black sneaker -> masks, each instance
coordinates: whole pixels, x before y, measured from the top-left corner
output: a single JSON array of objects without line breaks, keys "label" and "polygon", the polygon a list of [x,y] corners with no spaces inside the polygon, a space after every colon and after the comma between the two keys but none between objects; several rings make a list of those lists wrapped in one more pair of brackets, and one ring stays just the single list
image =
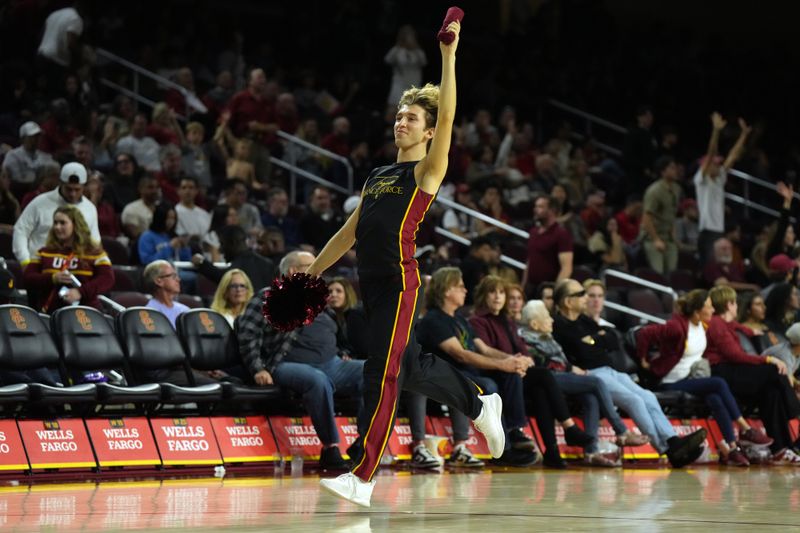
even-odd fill
[{"label": "black sneaker", "polygon": [[544,454],[542,463],[544,467],[555,469],[560,469],[562,470],[567,468],[567,464],[560,455],[557,449],[555,451],[549,450]]},{"label": "black sneaker", "polygon": [[671,465],[675,468],[680,468],[693,462],[700,457],[703,451],[703,444],[706,438],[706,429],[700,429],[684,437],[675,437],[669,445],[666,455]]},{"label": "black sneaker", "polygon": [[582,430],[578,426],[574,425],[564,429],[564,439],[568,445],[584,448],[595,442],[595,438]]},{"label": "black sneaker", "polygon": [[350,468],[350,464],[344,460],[337,445],[322,449],[319,462],[320,468],[327,470],[347,470]]},{"label": "black sneaker", "polygon": [[500,466],[524,467],[533,466],[537,462],[539,455],[528,451],[509,448],[504,451],[501,457],[493,460],[493,464]]},{"label": "black sneaker", "polygon": [[520,428],[510,430],[507,434],[507,439],[509,442],[511,447],[517,450],[524,450],[531,451],[538,450],[535,441],[524,433]]}]

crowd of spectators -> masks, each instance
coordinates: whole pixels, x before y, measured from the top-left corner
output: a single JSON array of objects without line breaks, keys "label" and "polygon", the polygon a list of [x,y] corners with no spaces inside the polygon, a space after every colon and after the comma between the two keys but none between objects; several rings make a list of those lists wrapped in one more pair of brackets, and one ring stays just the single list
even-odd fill
[{"label": "crowd of spectators", "polygon": [[[35,68],[15,70],[13,96],[0,113],[2,165],[0,175],[0,233],[10,235],[2,252],[33,307],[46,313],[72,303],[100,306],[96,295],[126,291],[119,266],[135,267],[134,285],[150,296],[147,305],[164,313],[172,323],[187,309],[180,296],[199,296],[238,330],[243,366],[237,378],[259,385],[277,384],[302,396],[324,446],[323,463],[341,467],[333,421],[333,390],[359,394],[358,369],[365,354],[365,316],[358,303],[354,256],[348,253],[332,272],[330,312],[295,337],[280,335],[266,327],[256,304],[277,273],[298,272],[342,225],[370,168],[395,159],[391,131],[397,90],[422,80],[427,58],[412,26],[402,26],[383,60],[392,77],[388,95],[375,99],[351,72],[326,80],[312,68],[291,76],[267,44],[247,51],[238,32],[208,60],[178,56],[162,63],[144,46],[134,57],[184,90],[143,82],[140,91],[155,103],[151,108],[101,86],[100,78],[125,79],[115,66],[98,61],[87,22],[100,14],[78,3],[41,15],[40,40],[30,52]],[[711,137],[705,150],[679,145],[676,127],[658,123],[659,108],[644,104],[635,110],[618,158],[573,131],[571,123],[535,124],[529,104],[488,98],[482,103],[471,89],[454,134],[447,179],[439,194],[490,218],[479,218],[434,204],[418,236],[423,271],[433,275],[426,312],[417,334],[425,348],[453,362],[487,391],[499,390],[505,401],[509,449],[501,460],[518,466],[543,460],[548,466],[563,467],[549,423],[542,433],[547,448],[541,455],[522,430],[528,410],[561,426],[568,443],[584,447],[587,465],[615,466],[596,441],[599,416],[609,418],[621,446],[649,442],[678,467],[697,457],[698,437],[678,438],[653,394],[619,369],[620,342],[610,318],[623,330],[633,324],[602,309],[607,288],[600,282],[582,289],[583,278],[598,278],[607,269],[627,271],[683,291],[727,288],[727,303],[742,299],[736,341],[750,357],[787,363],[755,384],[731,384],[734,371],[712,359],[714,375],[729,382],[730,392],[718,392],[732,421],[742,418],[730,395],[767,397],[758,410],[771,413],[767,428],[776,461],[795,462],[784,423],[800,413],[794,402],[800,335],[791,329],[800,316],[798,245],[792,218],[793,184],[778,182],[776,195],[762,200],[781,212],[777,221],[751,221],[725,201],[729,171],[742,159],[751,167],[762,154],[757,130],[734,114],[711,113]],[[423,446],[425,398],[408,398],[415,444],[414,461],[424,467],[433,465]],[[453,411],[454,464],[481,466],[467,446],[466,421]],[[726,308],[707,318],[693,302],[678,313],[680,325],[734,321],[738,314]],[[725,432],[726,462],[743,464],[740,444],[764,446],[755,435],[745,443]],[[348,160],[354,170],[352,184],[342,162],[284,139],[288,133]],[[292,177],[273,157],[330,182],[328,186]],[[580,396],[586,431],[574,423],[564,394]],[[723,336],[709,328],[707,348],[694,348],[689,358],[711,351]],[[641,433],[632,433],[619,422],[617,406],[633,417]],[[465,247],[436,233],[437,227],[471,241]],[[232,377],[221,370],[199,375],[197,382]],[[651,313],[666,316],[672,311],[670,302]],[[655,368],[642,355],[640,371]],[[673,381],[661,381],[659,387],[674,390]],[[527,241],[511,230],[528,232]],[[517,269],[509,257],[526,265]]]}]

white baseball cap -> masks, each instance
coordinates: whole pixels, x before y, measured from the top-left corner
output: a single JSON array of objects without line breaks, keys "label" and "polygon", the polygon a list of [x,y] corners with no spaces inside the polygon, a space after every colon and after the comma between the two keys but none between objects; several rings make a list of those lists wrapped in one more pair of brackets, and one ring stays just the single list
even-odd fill
[{"label": "white baseball cap", "polygon": [[63,183],[74,183],[76,178],[78,184],[84,185],[87,181],[87,171],[83,164],[76,162],[71,162],[64,165],[61,170],[60,179]]},{"label": "white baseball cap", "polygon": [[32,121],[28,121],[20,126],[19,133],[19,137],[22,138],[37,135],[41,133],[41,129],[37,123]]},{"label": "white baseball cap", "polygon": [[791,344],[796,345],[800,344],[800,323],[795,323],[787,329],[785,333],[786,338]]}]

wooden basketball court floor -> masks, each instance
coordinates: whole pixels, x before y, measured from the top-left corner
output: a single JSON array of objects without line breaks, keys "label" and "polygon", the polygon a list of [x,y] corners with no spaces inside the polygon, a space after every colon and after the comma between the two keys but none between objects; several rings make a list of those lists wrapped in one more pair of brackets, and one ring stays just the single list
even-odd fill
[{"label": "wooden basketball court floor", "polygon": [[415,473],[387,470],[380,473],[370,509],[360,508],[319,491],[317,474],[295,477],[281,471],[264,477],[205,478],[22,485],[5,484],[0,487],[0,531],[18,532],[49,531],[321,531],[361,532],[378,531],[442,531],[486,533],[520,531],[712,531],[800,531],[800,468],[782,467],[740,469],[703,467],[684,470],[654,469],[593,469],[576,467],[565,471],[540,469],[500,469],[478,472]]}]

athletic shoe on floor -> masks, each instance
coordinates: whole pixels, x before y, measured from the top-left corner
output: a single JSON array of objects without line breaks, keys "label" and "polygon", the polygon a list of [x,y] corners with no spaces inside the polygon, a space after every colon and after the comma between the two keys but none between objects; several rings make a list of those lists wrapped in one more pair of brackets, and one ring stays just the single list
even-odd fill
[{"label": "athletic shoe on floor", "polygon": [[588,434],[575,425],[574,425],[564,429],[564,438],[567,444],[571,446],[577,446],[583,448],[590,445],[595,441],[594,437]]},{"label": "athletic shoe on floor", "polygon": [[763,447],[768,447],[775,441],[757,428],[751,428],[741,433],[739,437],[739,442],[742,446]]},{"label": "athletic shoe on floor", "polygon": [[504,451],[499,458],[494,459],[493,463],[499,466],[526,467],[535,465],[538,461],[538,454],[528,451],[509,448]]},{"label": "athletic shoe on floor", "polygon": [[800,455],[796,454],[790,448],[785,448],[775,453],[772,457],[772,465],[791,466],[796,466],[800,467]]},{"label": "athletic shoe on floor", "polygon": [[320,467],[325,470],[347,470],[350,468],[350,464],[344,460],[337,445],[322,449],[319,462]]},{"label": "athletic shoe on floor", "polygon": [[465,444],[459,444],[454,448],[448,461],[448,465],[459,467],[464,467],[475,468],[484,466],[484,462],[473,455],[471,451],[467,448]]},{"label": "athletic shoe on floor", "polygon": [[499,458],[503,453],[505,446],[505,432],[502,426],[502,399],[497,393],[489,395],[482,395],[478,397],[484,405],[479,416],[473,422],[475,427],[486,437],[492,457]]},{"label": "athletic shoe on floor", "polygon": [[549,450],[544,454],[542,463],[544,467],[549,468],[562,470],[567,468],[567,465],[557,450],[553,451]]},{"label": "athletic shoe on floor", "polygon": [[720,464],[728,466],[745,467],[750,466],[750,463],[745,455],[741,449],[737,447],[728,453],[727,457],[720,456]]},{"label": "athletic shoe on floor", "polygon": [[598,467],[613,468],[619,466],[621,466],[621,462],[614,461],[606,457],[602,454],[598,453],[592,453],[588,454],[585,454],[583,460],[583,464],[589,466]]},{"label": "athletic shoe on floor", "polygon": [[517,428],[509,431],[506,438],[509,440],[511,447],[515,449],[532,451],[537,450],[537,447],[535,441],[524,433],[521,429]]},{"label": "athletic shoe on floor", "polygon": [[700,457],[703,451],[703,446],[706,436],[706,429],[700,429],[684,437],[674,437],[669,440],[669,447],[666,453],[668,459],[671,465],[675,468],[680,468],[693,462]]},{"label": "athletic shoe on floor", "polygon": [[374,479],[370,482],[365,482],[353,474],[349,472],[336,477],[320,480],[320,485],[326,490],[336,496],[363,507],[370,507],[371,494],[376,482]]},{"label": "athletic shoe on floor", "polygon": [[411,466],[418,468],[428,469],[429,468],[435,468],[441,466],[440,462],[430,451],[426,446],[421,444],[416,446],[413,450],[411,462]]},{"label": "athletic shoe on floor", "polygon": [[649,437],[645,435],[633,432],[629,430],[622,434],[617,437],[616,442],[618,446],[641,446],[646,444],[650,442]]}]

